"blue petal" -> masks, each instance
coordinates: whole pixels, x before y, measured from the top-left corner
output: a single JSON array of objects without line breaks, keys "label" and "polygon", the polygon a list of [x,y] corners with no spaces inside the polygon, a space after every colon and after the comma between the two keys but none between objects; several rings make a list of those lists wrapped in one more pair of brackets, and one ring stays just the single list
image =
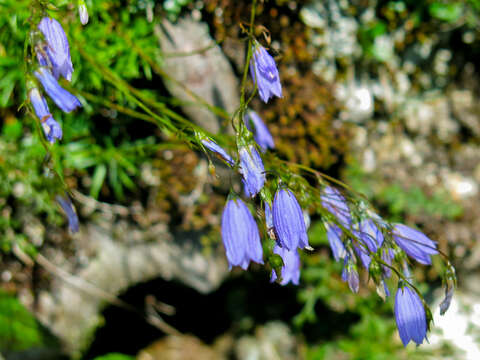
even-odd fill
[{"label": "blue petal", "polygon": [[247,147],[241,147],[239,151],[240,161],[240,171],[243,176],[243,181],[246,195],[249,197],[253,197],[258,194],[263,187],[265,182],[265,176],[263,163],[260,156],[254,146],[250,145]]},{"label": "blue petal", "polygon": [[[73,66],[71,61],[69,45],[66,35],[60,23],[55,19],[44,17],[39,23],[38,28],[44,36],[47,44],[44,49],[52,64],[53,75],[58,79],[59,75],[61,75],[70,82],[73,71]],[[40,65],[44,65],[41,61]]]},{"label": "blue petal", "polygon": [[[281,270],[282,281],[279,283],[284,286],[290,282],[295,285],[299,285],[300,271],[300,257],[297,250],[290,251],[277,245],[274,246],[273,252],[281,256],[284,264]],[[271,278],[271,282],[275,281],[277,278],[276,272],[272,270]]]},{"label": "blue petal", "polygon": [[264,152],[269,148],[273,148],[275,147],[273,138],[267,127],[260,117],[259,117],[257,113],[253,111],[250,111],[245,115],[244,120],[245,124],[249,131],[250,131],[254,134],[254,138],[256,142],[260,147]]},{"label": "blue petal", "polygon": [[431,255],[438,254],[437,245],[430,239],[421,232],[402,224],[396,224],[393,230],[393,237],[398,246],[410,256],[420,263],[427,265],[431,265]]},{"label": "blue petal", "polygon": [[202,144],[211,151],[215,153],[225,160],[230,166],[234,166],[234,161],[226,151],[213,141],[209,139],[205,139],[201,140]]},{"label": "blue petal", "polygon": [[398,331],[403,344],[405,347],[412,339],[418,346],[422,343],[426,336],[427,326],[425,310],[418,294],[407,286],[406,286],[397,290],[395,301],[395,315]]},{"label": "blue petal", "polygon": [[346,227],[349,227],[351,222],[351,214],[345,199],[338,190],[332,187],[328,186],[323,190],[321,197],[323,207],[333,215],[335,216],[340,224]]},{"label": "blue petal", "polygon": [[308,246],[308,237],[306,231],[306,227],[302,211],[300,206],[294,195],[287,189],[279,189],[276,194],[273,203],[273,207],[272,211],[273,215],[273,222],[275,231],[279,245],[289,250],[294,250],[298,247],[303,248]]},{"label": "blue petal", "polygon": [[70,112],[76,108],[81,106],[81,104],[77,98],[66,90],[60,86],[56,79],[46,67],[41,67],[36,71],[34,72],[35,76],[39,79],[43,86],[46,92],[50,97],[57,105],[61,109],[65,112]]},{"label": "blue petal", "polygon": [[250,260],[262,264],[263,264],[263,252],[257,225],[249,209],[241,199],[228,200],[222,216],[222,238],[226,252],[227,257],[230,267],[235,266],[241,266],[244,270],[248,267]]}]

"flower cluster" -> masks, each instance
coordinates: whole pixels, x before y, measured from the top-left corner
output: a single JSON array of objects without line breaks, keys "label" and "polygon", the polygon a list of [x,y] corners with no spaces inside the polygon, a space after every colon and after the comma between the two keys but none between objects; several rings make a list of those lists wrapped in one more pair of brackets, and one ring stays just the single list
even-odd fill
[{"label": "flower cluster", "polygon": [[[243,140],[238,143],[238,160],[234,160],[227,152],[211,139],[201,138],[202,145],[211,151],[233,168],[237,169],[242,178],[244,193],[247,198],[254,199],[259,195],[263,201],[265,213],[266,232],[270,238],[275,240],[274,246],[270,250],[272,255],[278,255],[282,260],[282,265],[277,271],[272,270],[271,281],[278,280],[281,285],[289,283],[298,284],[300,276],[300,257],[297,249],[309,248],[307,232],[307,228],[302,210],[294,194],[280,182],[273,200],[267,195],[268,191],[263,192],[267,179],[262,158],[257,149],[257,145],[262,153],[275,148],[275,142],[266,125],[255,111],[247,111],[243,118],[243,126],[251,135],[246,138],[253,138],[256,144],[247,142]],[[222,238],[225,249],[229,267],[236,266],[246,269],[251,261],[263,264],[263,251],[257,224],[251,212],[245,203],[236,196],[228,199],[222,216]],[[281,97],[282,93],[278,71],[274,60],[262,46],[255,44],[253,51],[253,55],[250,65],[250,72],[258,88],[261,99],[266,103],[273,95]]]},{"label": "flower cluster", "polygon": [[[42,85],[45,92],[56,105],[63,111],[69,113],[82,105],[76,97],[66,90],[59,84],[58,79],[62,77],[70,82],[74,71],[70,54],[70,50],[68,40],[64,31],[61,25],[57,20],[45,16],[38,25],[38,29],[41,34],[41,39],[34,45],[39,66],[33,73],[36,78]],[[62,139],[62,130],[57,121],[53,118],[46,101],[34,80],[30,79],[27,84],[29,98],[35,112],[40,121],[46,137],[49,142],[53,144],[58,139]]]},{"label": "flower cluster", "polygon": [[393,260],[401,263],[404,270],[403,276],[398,282],[398,288],[395,299],[395,317],[401,339],[405,347],[411,340],[420,345],[426,337],[427,327],[427,319],[424,306],[417,292],[411,287],[406,255],[422,264],[431,265],[431,255],[438,254],[437,244],[421,232],[402,224],[389,225],[376,214],[370,212],[368,216],[354,216],[350,209],[346,199],[337,189],[328,186],[323,189],[321,197],[323,207],[330,216],[325,216],[325,223],[327,236],[334,258],[338,261],[343,259],[342,279],[347,283],[353,292],[359,292],[359,277],[357,265],[358,261],[368,271],[376,283],[382,287],[381,292],[388,297],[390,293],[386,281],[392,276],[391,265]]}]

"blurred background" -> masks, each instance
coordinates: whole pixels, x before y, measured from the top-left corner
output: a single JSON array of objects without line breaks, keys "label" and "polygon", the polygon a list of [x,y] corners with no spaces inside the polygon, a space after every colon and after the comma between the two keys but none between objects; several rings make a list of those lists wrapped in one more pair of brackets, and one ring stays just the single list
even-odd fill
[{"label": "blurred background", "polygon": [[[213,133],[228,134],[226,117],[217,107],[231,114],[238,105],[247,44],[240,28],[247,25],[251,9],[250,1],[220,0],[162,0],[86,1],[91,21],[82,27],[74,1],[50,1],[57,7],[48,14],[59,20],[67,33],[75,70],[70,89],[85,107],[69,115],[55,109],[54,118],[61,123],[65,137],[47,152],[35,117],[22,106],[26,98],[24,47],[36,1],[0,0],[0,359],[156,360],[161,359],[480,359],[480,205],[480,105],[479,100],[480,0],[364,0],[258,1],[255,33],[265,46],[270,36],[269,50],[278,63],[285,98],[264,104],[256,97],[250,105],[266,122],[276,141],[276,156],[303,164],[340,179],[367,197],[384,218],[418,226],[448,255],[458,271],[459,288],[448,313],[442,317],[437,312],[442,295],[438,258],[430,269],[418,265],[413,271],[435,316],[428,344],[403,348],[395,327],[392,298],[382,301],[364,273],[360,294],[353,295],[341,280],[341,264],[333,262],[325,233],[314,216],[308,233],[314,252],[302,255],[301,286],[270,284],[268,269],[252,265],[247,273],[235,268],[229,273],[220,236],[220,216],[229,187],[218,162],[216,178],[209,171],[209,158],[174,134],[160,129],[158,120],[184,117]],[[81,222],[79,234],[71,234],[54,196],[64,191],[63,183],[69,188]]]}]

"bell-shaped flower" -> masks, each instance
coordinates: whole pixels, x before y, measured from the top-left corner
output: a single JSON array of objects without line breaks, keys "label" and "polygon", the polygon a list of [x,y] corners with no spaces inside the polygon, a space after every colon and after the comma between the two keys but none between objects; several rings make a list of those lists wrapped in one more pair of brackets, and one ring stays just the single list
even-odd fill
[{"label": "bell-shaped flower", "polygon": [[49,70],[45,67],[40,67],[34,74],[44,87],[45,91],[60,109],[67,113],[72,111],[78,107],[81,107],[81,103],[76,97],[60,86],[58,82]]},{"label": "bell-shaped flower", "polygon": [[234,166],[234,162],[230,155],[221,147],[213,141],[209,139],[202,139],[201,141],[204,146],[216,154],[225,161],[231,166],[233,167]]},{"label": "bell-shaped flower", "polygon": [[338,222],[345,227],[349,227],[351,223],[351,216],[349,208],[345,199],[338,190],[332,187],[326,186],[323,191],[321,197],[322,204],[324,208],[337,218]]},{"label": "bell-shaped flower", "polygon": [[64,211],[67,217],[69,225],[69,228],[72,233],[78,232],[79,230],[79,221],[74,207],[68,195],[64,196],[57,195],[56,198],[57,201]]},{"label": "bell-shaped flower", "polygon": [[29,98],[32,105],[36,114],[40,121],[46,137],[50,143],[55,143],[56,139],[62,139],[62,130],[59,124],[55,120],[50,112],[46,101],[44,97],[39,92],[38,88],[34,87],[29,92]]},{"label": "bell-shaped flower", "polygon": [[239,266],[246,270],[251,260],[263,265],[263,252],[257,225],[250,211],[243,201],[239,198],[228,200],[222,215],[221,230],[223,243],[226,251],[226,254],[230,270],[232,266]]},{"label": "bell-shaped flower", "polygon": [[327,238],[329,242],[331,249],[336,262],[345,257],[346,253],[346,249],[341,239],[342,235],[342,230],[336,225],[334,224],[326,225],[327,234]]},{"label": "bell-shaped flower", "polygon": [[427,325],[425,309],[421,300],[417,293],[408,286],[398,288],[395,299],[395,305],[394,309],[396,322],[400,337],[405,348],[412,339],[417,345],[421,345],[426,337]]},{"label": "bell-shaped flower", "polygon": [[87,24],[89,20],[89,16],[85,1],[83,0],[79,0],[78,4],[78,8],[80,20],[83,26]]},{"label": "bell-shaped flower", "polygon": [[431,255],[438,254],[437,246],[435,242],[419,231],[402,224],[395,224],[392,234],[395,241],[400,248],[405,251],[405,253],[417,261],[422,264],[429,265],[431,264]]},{"label": "bell-shaped flower", "polygon": [[271,55],[270,56],[264,47],[257,43],[257,44],[253,46],[253,53],[250,62],[250,73],[253,80],[257,85],[261,99],[266,103],[272,96],[282,97],[282,89],[278,70],[275,61]]},{"label": "bell-shaped flower", "polygon": [[276,193],[274,198],[272,207],[273,219],[273,223],[277,240],[280,246],[292,251],[297,248],[304,248],[309,246],[305,223],[301,207],[291,190],[280,188]]},{"label": "bell-shaped flower", "polygon": [[263,187],[266,179],[264,171],[264,166],[261,158],[257,151],[253,145],[250,145],[246,147],[241,147],[239,150],[240,163],[240,167],[239,171],[243,176],[244,189],[247,197],[253,197],[258,194]]},{"label": "bell-shaped flower", "polygon": [[269,148],[273,149],[275,146],[273,138],[266,125],[257,113],[253,111],[249,111],[244,117],[244,121],[246,126],[248,130],[254,134],[254,138],[256,142],[260,147],[264,152]]},{"label": "bell-shaped flower", "polygon": [[[299,285],[300,271],[300,257],[298,253],[297,249],[290,251],[285,248],[280,247],[278,244],[274,246],[273,252],[281,257],[283,261],[283,265],[281,271],[281,275],[282,279],[280,282],[281,285],[285,285],[290,282],[295,285]],[[277,276],[276,272],[272,269],[271,278],[271,282],[277,281]]]},{"label": "bell-shaped flower", "polygon": [[358,293],[359,289],[359,275],[356,266],[351,259],[351,255],[347,255],[344,261],[344,265],[341,276],[343,281],[348,283],[349,287],[353,293]]},{"label": "bell-shaped flower", "polygon": [[[38,28],[44,36],[46,43],[43,49],[44,53],[47,55],[52,67],[53,76],[57,79],[61,75],[70,82],[73,71],[73,66],[71,60],[69,45],[66,35],[61,25],[57,20],[45,16],[39,23]],[[45,65],[46,58],[41,59],[39,58],[40,65]],[[43,58],[43,53],[38,56]]]},{"label": "bell-shaped flower", "polygon": [[358,230],[352,231],[357,237],[360,244],[354,246],[355,250],[357,254],[360,258],[365,268],[368,269],[371,261],[371,253],[375,253],[382,244],[384,240],[383,234],[378,228],[375,223],[372,219],[366,219],[361,222],[358,227]]}]

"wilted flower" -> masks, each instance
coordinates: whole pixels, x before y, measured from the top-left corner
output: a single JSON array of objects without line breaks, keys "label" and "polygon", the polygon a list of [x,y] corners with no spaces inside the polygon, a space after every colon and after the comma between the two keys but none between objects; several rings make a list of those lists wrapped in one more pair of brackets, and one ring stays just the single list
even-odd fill
[{"label": "wilted flower", "polygon": [[86,25],[88,23],[89,17],[87,8],[84,0],[79,0],[78,7],[79,15],[82,25]]},{"label": "wilted flower", "polygon": [[339,223],[345,227],[349,227],[351,220],[351,215],[345,198],[341,195],[339,191],[332,187],[329,186],[325,187],[321,196],[322,203],[323,207],[336,217]]},{"label": "wilted flower", "polygon": [[338,261],[342,258],[344,258],[346,254],[346,250],[344,245],[341,239],[342,234],[342,230],[338,226],[334,224],[326,225],[327,234],[327,238],[329,242],[333,255],[336,261]]},{"label": "wilted flower", "polygon": [[249,209],[241,199],[235,199],[233,200],[228,200],[223,213],[221,226],[222,238],[230,268],[233,266],[239,266],[246,270],[251,260],[263,265],[263,251],[260,241],[260,237],[257,225]]},{"label": "wilted flower", "polygon": [[436,243],[434,242],[421,232],[402,224],[396,224],[392,232],[394,240],[401,249],[405,251],[405,253],[417,261],[422,264],[429,265],[431,264],[431,255],[438,254]]},{"label": "wilted flower", "polygon": [[[280,283],[281,285],[285,285],[290,282],[295,285],[299,285],[300,271],[300,257],[298,253],[297,249],[290,251],[277,245],[274,246],[273,252],[278,255],[282,258],[284,264],[281,270],[281,275],[282,279]],[[277,275],[273,269],[272,271],[271,278],[271,282],[277,280]]]},{"label": "wilted flower", "polygon": [[[56,20],[45,16],[39,23],[38,28],[44,36],[47,45],[42,50],[47,55],[52,67],[53,74],[57,79],[61,75],[70,82],[73,71],[73,66],[71,61],[69,45],[66,35],[60,23]],[[47,62],[42,53],[36,54],[39,58],[40,65],[46,65]]]},{"label": "wilted flower", "polygon": [[257,151],[253,145],[249,145],[248,147],[242,147],[239,149],[240,165],[240,172],[243,176],[243,181],[245,192],[248,197],[253,197],[258,194],[263,187],[266,179],[264,172],[264,166],[261,158]]},{"label": "wilted flower", "polygon": [[294,195],[290,190],[281,188],[277,191],[273,201],[272,211],[273,215],[273,223],[278,242],[280,246],[292,251],[298,247],[301,248],[309,247],[307,233],[302,210]]},{"label": "wilted flower", "polygon": [[359,275],[356,266],[351,260],[351,256],[347,254],[344,261],[344,265],[341,276],[343,281],[348,283],[349,287],[350,288],[352,292],[357,293],[359,290]]},{"label": "wilted flower", "polygon": [[270,56],[264,47],[257,43],[257,44],[253,46],[253,55],[250,61],[250,73],[252,78],[257,85],[261,99],[266,103],[267,103],[270,97],[276,96],[282,98],[282,90],[278,70],[275,61],[272,56]]},{"label": "wilted flower", "polygon": [[247,128],[254,134],[254,138],[256,142],[260,147],[264,152],[269,148],[273,149],[275,147],[273,138],[267,127],[257,113],[253,111],[249,111],[244,117],[244,121]]},{"label": "wilted flower", "polygon": [[62,139],[62,130],[59,124],[55,120],[50,112],[46,101],[44,97],[39,92],[38,88],[34,87],[29,92],[29,98],[32,105],[36,114],[40,121],[46,137],[50,143],[55,143],[56,139]]},{"label": "wilted flower", "polygon": [[57,105],[60,109],[67,113],[81,106],[80,101],[76,97],[60,86],[58,82],[49,70],[45,67],[41,67],[36,71],[34,72],[35,76],[39,79],[43,86],[46,92],[50,97]]},{"label": "wilted flower", "polygon": [[403,344],[406,347],[408,343],[412,340],[418,345],[422,344],[424,339],[426,338],[427,326],[425,310],[421,300],[416,292],[407,286],[398,289],[395,298],[395,308],[394,308],[397,327]]},{"label": "wilted flower", "polygon": [[213,141],[209,139],[202,139],[201,141],[204,146],[221,157],[224,160],[231,166],[235,165],[234,164],[234,161],[226,151]]},{"label": "wilted flower", "polygon": [[64,211],[67,217],[69,223],[69,227],[70,231],[74,233],[79,231],[79,221],[74,207],[68,195],[64,196],[57,195],[56,198],[57,201],[60,205]]}]

